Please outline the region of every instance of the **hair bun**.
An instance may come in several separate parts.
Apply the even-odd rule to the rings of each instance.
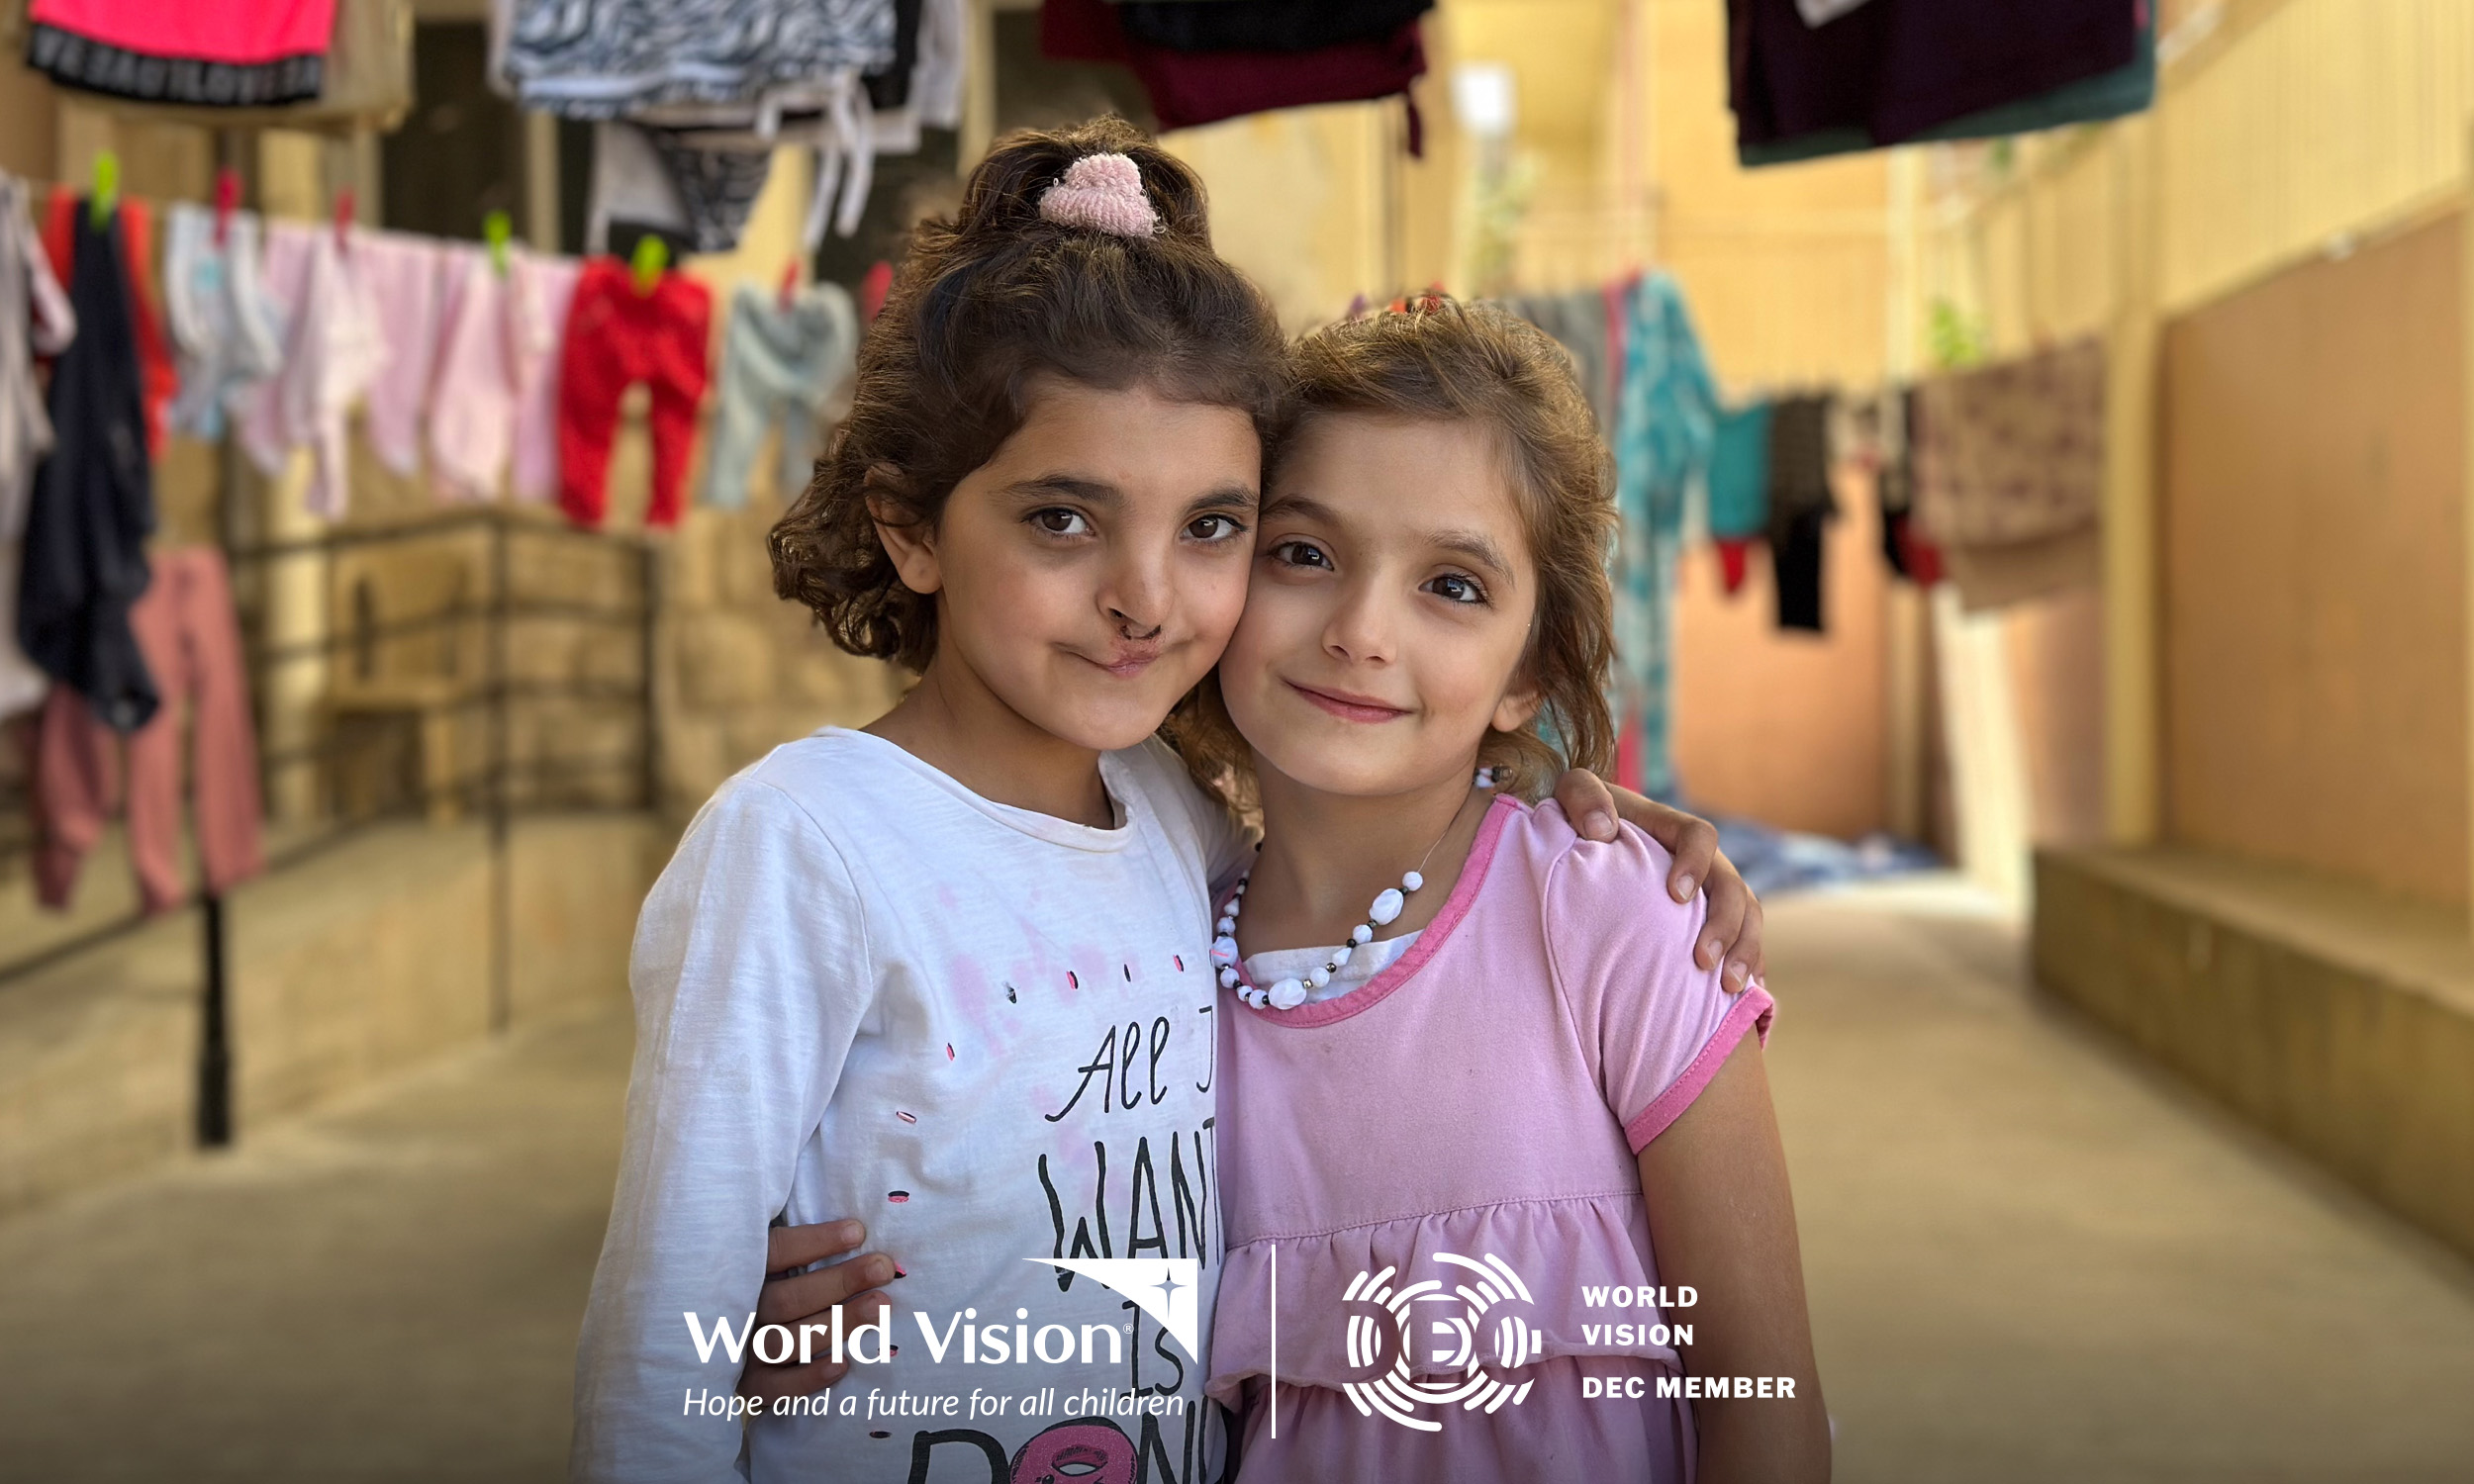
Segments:
[[[1079,157],[1039,198],[1039,214],[1044,220],[1067,227],[1087,229],[1130,238],[1149,238],[1162,231],[1161,217],[1145,192],[1139,165],[1125,153],[1099,152]]]

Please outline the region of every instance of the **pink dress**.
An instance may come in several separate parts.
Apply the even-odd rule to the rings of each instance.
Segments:
[[[1667,1328],[1693,1319],[1660,1284],[1634,1157],[1689,1105],[1749,1028],[1765,1037],[1772,1003],[1759,988],[1734,997],[1690,960],[1704,904],[1675,904],[1665,890],[1668,854],[1629,825],[1615,843],[1581,842],[1554,804],[1531,808],[1507,797],[1495,800],[1445,907],[1402,959],[1349,994],[1286,1011],[1255,1009],[1222,994],[1217,1146],[1227,1254],[1215,1314],[1208,1393],[1243,1413],[1241,1479],[1288,1481],[1690,1480],[1694,1469],[1689,1401],[1657,1398],[1657,1379],[1682,1373]]]

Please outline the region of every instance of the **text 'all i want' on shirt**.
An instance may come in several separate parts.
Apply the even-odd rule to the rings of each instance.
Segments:
[[[989,801],[886,740],[829,728],[775,751],[724,785],[699,814],[645,904],[632,953],[639,1032],[618,1191],[581,1345],[575,1476],[590,1479],[729,1478],[742,1431],[723,1406],[697,1411],[699,1393],[727,1401],[740,1369],[711,1326],[744,1326],[764,1277],[768,1224],[863,1218],[869,1250],[896,1257],[894,1354],[859,1364],[823,1398],[827,1417],[758,1418],[744,1432],[754,1479],[879,1480],[1012,1477],[1072,1458],[1163,1482],[1217,1479],[1223,1427],[1201,1398],[1209,1320],[1221,1263],[1214,1137],[1216,984],[1209,960],[1209,875],[1234,863],[1235,832],[1158,743],[1100,759],[1118,827],[1102,830]]]

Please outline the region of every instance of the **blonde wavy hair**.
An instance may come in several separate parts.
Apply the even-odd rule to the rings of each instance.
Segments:
[[[1522,674],[1542,697],[1536,717],[1517,731],[1490,730],[1480,749],[1480,764],[1495,768],[1498,787],[1533,798],[1543,793],[1567,766],[1606,772],[1616,733],[1604,691],[1613,656],[1613,599],[1605,562],[1617,526],[1609,459],[1567,353],[1547,333],[1497,306],[1427,295],[1383,313],[1337,323],[1304,336],[1290,347],[1287,392],[1267,452],[1271,477],[1300,430],[1325,417],[1363,415],[1441,421],[1481,420],[1496,433],[1538,577],[1539,597]],[[1256,808],[1251,751],[1230,721],[1213,675],[1180,707],[1163,729],[1196,780],[1243,815]]]

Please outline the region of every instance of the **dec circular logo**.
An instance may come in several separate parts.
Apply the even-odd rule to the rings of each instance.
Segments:
[[[1522,1314],[1497,1312],[1507,1305],[1534,1305],[1529,1289],[1510,1265],[1489,1252],[1482,1260],[1440,1251],[1430,1258],[1435,1264],[1463,1269],[1468,1277],[1450,1287],[1434,1277],[1394,1288],[1395,1266],[1356,1275],[1343,1294],[1346,1353],[1352,1369],[1368,1370],[1390,1363],[1376,1380],[1342,1382],[1342,1390],[1365,1416],[1379,1415],[1417,1431],[1440,1432],[1442,1423],[1417,1415],[1421,1409],[1457,1406],[1489,1413],[1525,1400],[1534,1382],[1507,1383],[1490,1370],[1512,1371],[1541,1357],[1544,1339]],[[1418,1377],[1411,1372],[1419,1323],[1426,1325],[1427,1363],[1455,1374]]]

